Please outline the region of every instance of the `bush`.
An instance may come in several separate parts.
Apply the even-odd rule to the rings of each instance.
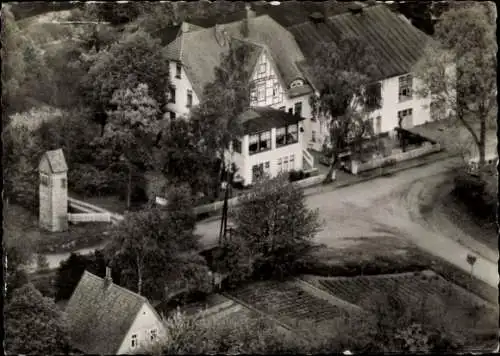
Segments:
[[[307,176],[303,170],[293,170],[289,172],[289,181],[292,182],[298,181],[303,179],[306,178],[307,178]]]

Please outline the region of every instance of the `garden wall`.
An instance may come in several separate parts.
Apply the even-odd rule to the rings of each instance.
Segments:
[[[218,201],[213,203],[203,205],[195,207],[194,211],[197,215],[218,212],[220,212],[223,206],[224,202],[222,201]],[[304,188],[319,184],[325,179],[325,175],[319,175],[301,180],[291,183],[298,186]],[[240,197],[235,197],[228,200],[228,207],[238,206]]]
[[[68,220],[73,223],[88,222],[105,222],[110,223],[111,221],[111,215],[108,213],[78,213],[74,214],[68,214]]]
[[[425,143],[422,147],[412,150],[405,152],[396,153],[386,157],[374,159],[370,161],[365,163],[361,163],[357,161],[352,161],[347,167],[351,173],[355,175],[361,172],[368,171],[376,168],[389,166],[397,163],[403,161],[412,159],[433,153],[438,152],[441,150],[439,143],[434,144],[430,143]]]

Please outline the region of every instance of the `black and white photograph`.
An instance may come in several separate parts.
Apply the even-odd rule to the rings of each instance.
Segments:
[[[195,1],[8,1],[1,4],[3,296],[3,346],[5,355],[89,355],[264,354],[451,354],[499,352],[498,136],[496,4],[491,1],[258,1],[201,0]]]

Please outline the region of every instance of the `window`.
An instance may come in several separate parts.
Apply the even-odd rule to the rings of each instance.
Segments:
[[[66,188],[66,185],[67,183],[65,178],[62,178],[61,181],[61,188]]]
[[[278,172],[281,172],[282,170],[282,158],[278,158],[277,163]]]
[[[176,101],[176,88],[175,86],[171,86],[170,88],[169,95],[169,102],[171,103],[175,103]]]
[[[249,153],[252,154],[271,149],[271,133],[270,131],[266,131],[258,134],[252,135],[249,138]]]
[[[267,131],[260,134],[259,149],[261,151],[267,150],[271,149],[271,132],[269,131]]]
[[[264,168],[264,172],[266,175],[270,175],[270,163],[268,160],[266,163],[265,161]]]
[[[382,130],[381,129],[381,116],[377,116],[376,121],[375,133],[378,134],[380,134]]]
[[[291,154],[289,164],[289,168],[290,170],[294,170],[295,168],[295,157],[296,156],[292,155]]]
[[[298,124],[292,124],[287,127],[287,144],[295,143],[298,142]]]
[[[174,120],[175,118],[176,120],[176,113],[174,112],[170,112],[170,119]]]
[[[273,82],[273,97],[277,97],[279,92],[279,85],[276,81],[274,84]]]
[[[293,115],[293,108],[289,108],[288,111],[288,113]]]
[[[295,103],[294,107],[295,115],[300,116],[301,116],[302,112],[302,102],[299,102]]]
[[[287,107],[283,106],[279,108],[279,110],[284,111],[286,111],[286,108]]]
[[[283,146],[288,144],[292,144],[298,142],[298,125],[296,124],[292,124],[287,127],[283,127],[279,128],[276,129],[276,146],[278,147]]]
[[[366,91],[367,97],[366,103],[369,108],[375,108],[380,106],[381,104],[381,84],[380,82],[368,86]]]
[[[257,101],[257,91],[255,88],[251,90],[250,95],[250,99],[251,103],[256,103]]]
[[[151,329],[150,332],[150,339],[151,341],[155,341],[157,338],[157,329]]]
[[[260,101],[265,101],[265,96],[266,92],[265,83],[259,83],[257,87],[257,99],[260,103]]]
[[[233,150],[238,153],[241,153],[242,149],[242,144],[240,140],[238,139],[234,139],[233,142]]]
[[[285,156],[283,159],[283,169],[284,171],[288,171],[288,156]]]
[[[176,63],[176,78],[181,78],[182,66],[180,63]]]
[[[259,70],[259,74],[261,74],[261,75],[266,73],[267,65],[265,61],[264,61],[260,63]]]
[[[40,176],[40,183],[45,186],[50,186],[50,183],[49,176],[45,174],[41,173]]]
[[[192,90],[188,90],[187,93],[187,107],[192,107],[192,100],[193,98],[192,94]]]
[[[255,165],[252,167],[252,171],[253,179],[254,181],[258,180],[264,176],[264,167],[262,163],[260,164]]]
[[[401,101],[410,100],[412,97],[412,95],[413,79],[411,75],[404,75],[406,76],[399,77],[399,99],[400,103]]]
[[[135,348],[139,345],[138,344],[137,334],[133,334],[131,337],[131,348]]]
[[[311,139],[312,142],[316,142],[316,131],[314,130],[312,130],[312,134]]]

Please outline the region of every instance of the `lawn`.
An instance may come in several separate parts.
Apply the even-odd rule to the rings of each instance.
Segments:
[[[104,241],[109,238],[109,233],[113,229],[113,225],[106,223],[97,223],[70,225],[68,231],[64,232],[53,233],[42,230],[38,227],[38,217],[27,210],[17,205],[10,204],[8,208],[4,208],[3,214],[4,218],[4,236],[6,240],[10,240],[18,242],[23,241],[34,246],[34,250],[38,253],[57,253],[73,251],[82,248],[95,246],[100,244]]]

